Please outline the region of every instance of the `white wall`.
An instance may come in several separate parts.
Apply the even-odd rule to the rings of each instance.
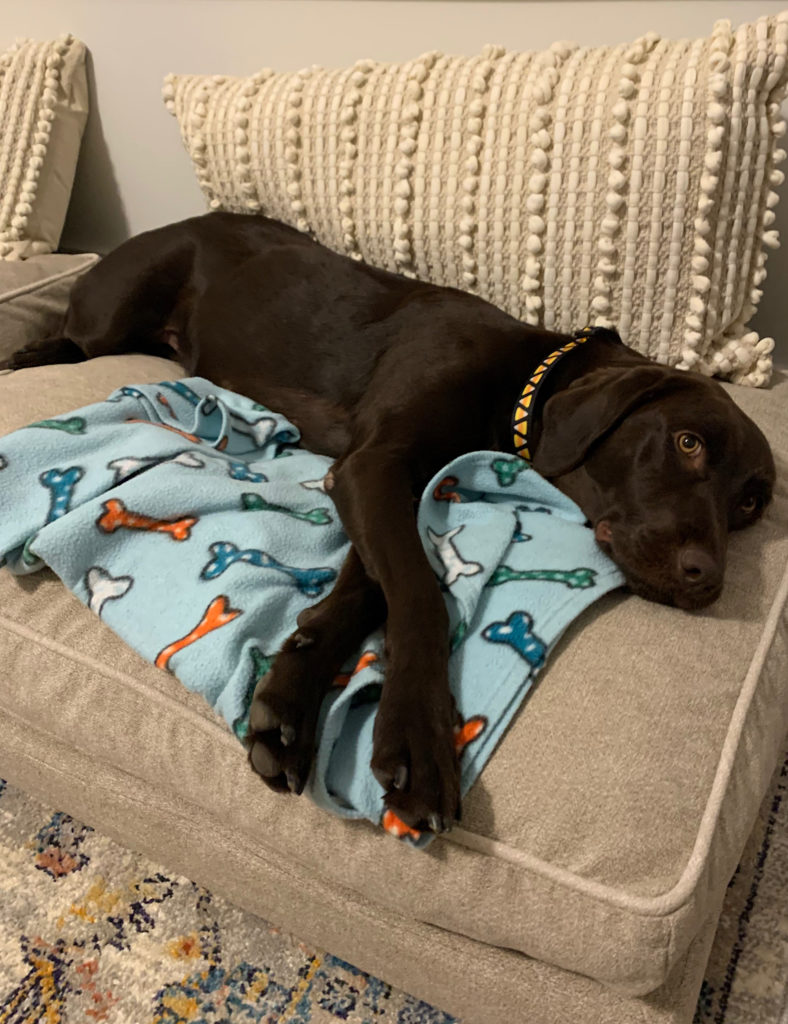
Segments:
[[[788,8],[788,0],[492,0],[145,0],[0,0],[0,50],[18,36],[48,37],[69,30],[82,39],[90,49],[93,104],[63,240],[64,247],[107,251],[130,234],[202,211],[204,206],[174,120],[166,111],[160,98],[161,79],[168,71],[245,74],[266,66],[289,71],[314,63],[337,67],[362,57],[400,61],[432,48],[462,54],[477,52],[486,41],[516,49],[539,49],[560,38],[594,45],[621,42],[653,29],[670,38],[708,35],[716,18],[728,17],[736,24]],[[778,340],[780,362],[788,365],[788,288],[788,207],[783,199],[777,221],[787,247],[769,258],[769,275],[755,327]]]

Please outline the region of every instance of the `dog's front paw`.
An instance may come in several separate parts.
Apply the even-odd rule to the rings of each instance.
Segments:
[[[319,684],[319,665],[299,646],[308,646],[306,632],[300,629],[286,643],[269,670],[257,683],[251,704],[249,731],[246,739],[251,765],[272,789],[301,794],[308,778],[314,754],[316,726],[320,707],[326,687]]]
[[[460,814],[460,771],[454,736],[454,706],[447,686],[445,695],[430,694],[410,699],[386,699],[386,685],[375,721],[371,767],[376,778],[386,791],[384,801],[387,808],[410,827],[421,831],[428,829],[437,834],[448,830]]]

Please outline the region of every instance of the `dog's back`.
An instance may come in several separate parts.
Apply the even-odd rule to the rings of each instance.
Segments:
[[[479,345],[478,359],[486,366],[494,365],[481,340],[525,335],[531,329],[485,301],[463,292],[405,278],[332,252],[296,230],[266,217],[213,213],[154,230],[132,238],[110,254],[78,282],[73,291],[61,346],[75,358],[134,351],[174,357],[190,372],[243,392],[295,419],[314,449],[338,456],[345,447],[349,420],[373,381],[404,375],[387,372],[385,364],[409,364],[408,380],[418,376],[420,363],[429,376],[439,370],[449,376],[456,361],[468,362],[470,346]]]
[[[124,351],[143,351],[166,354],[173,349],[186,366],[190,360],[189,327],[195,305],[210,283],[218,280],[261,251],[274,246],[308,244],[309,240],[292,228],[259,216],[216,213],[157,228],[133,237],[105,257],[73,286],[63,334],[89,358]]]

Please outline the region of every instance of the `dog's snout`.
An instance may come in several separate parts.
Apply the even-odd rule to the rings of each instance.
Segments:
[[[717,560],[709,553],[703,549],[693,545],[687,545],[680,550],[679,557],[679,566],[684,580],[688,583],[702,585],[710,585],[720,575]]]

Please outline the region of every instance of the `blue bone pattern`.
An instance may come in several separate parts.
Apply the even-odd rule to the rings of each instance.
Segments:
[[[169,381],[161,382],[158,386],[168,388],[175,392],[185,399],[196,408],[200,403],[201,397],[187,385],[180,381],[175,381]]]
[[[138,388],[131,386],[124,386],[119,388],[117,394],[106,399],[105,401],[115,403],[120,402],[122,397],[131,397],[144,400],[145,396]]]
[[[51,503],[47,523],[51,523],[68,512],[71,500],[75,486],[84,474],[81,467],[74,466],[62,471],[53,467],[40,475],[41,484],[51,490]]]
[[[524,611],[514,611],[505,622],[493,622],[485,628],[482,634],[484,638],[492,642],[508,644],[534,668],[538,668],[543,664],[546,654],[546,647],[542,640],[532,631],[533,621],[531,615]]]
[[[516,523],[512,538],[512,543],[521,543],[529,541],[533,539],[533,535],[524,532],[520,518],[515,511],[515,517]],[[522,506],[518,506],[519,509]]]
[[[212,560],[208,562],[201,572],[201,578],[208,580],[215,579],[236,562],[243,562],[261,568],[270,568],[289,575],[299,590],[306,596],[316,597],[321,595],[326,585],[335,579],[337,573],[331,568],[310,568],[304,569],[285,565],[266,552],[256,549],[239,549],[236,545],[226,542],[218,542],[210,546]]]
[[[236,480],[245,481],[254,483],[267,482],[268,478],[263,474],[258,472],[252,471],[246,463],[241,461],[232,460],[229,464],[228,470],[231,477]]]

